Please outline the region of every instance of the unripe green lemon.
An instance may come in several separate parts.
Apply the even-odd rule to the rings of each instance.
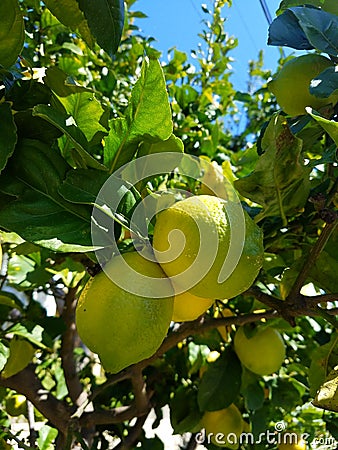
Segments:
[[[251,371],[259,375],[269,375],[279,370],[285,358],[285,345],[281,335],[276,329],[269,327],[257,329],[257,331],[252,337],[248,338],[245,333],[244,327],[239,327],[234,338],[234,348],[237,355],[242,364]]]
[[[174,301],[174,305],[173,314],[172,320],[176,322],[182,322],[191,321],[196,319],[209,309],[214,302],[214,299],[202,298],[198,297],[188,292],[183,292],[183,293],[175,295]]]
[[[31,361],[33,356],[35,352],[35,349],[27,340],[18,338],[13,338],[10,342],[9,347],[10,353],[6,363],[1,373],[2,377],[7,378],[12,376],[23,370]]]
[[[156,257],[167,276],[173,278],[173,283],[184,291],[188,291],[201,298],[227,299],[236,296],[251,286],[262,266],[263,254],[262,234],[260,229],[253,221],[246,212],[238,209],[241,207],[229,201],[208,195],[200,195],[187,198],[176,203],[158,214],[154,228],[153,245]],[[235,250],[231,257],[228,256],[231,241]],[[224,270],[228,277],[220,279]],[[243,229],[242,236],[238,230]],[[226,259],[228,264],[223,265]]]
[[[294,431],[284,432],[283,434],[278,436],[278,440],[279,442],[278,447],[277,445],[278,450],[306,450],[307,447],[306,442],[301,436],[300,434],[294,432]]]
[[[243,421],[241,413],[235,405],[231,404],[230,406],[224,409],[215,411],[209,411],[205,412],[201,420],[201,426],[205,429],[206,437],[215,445],[232,449],[237,449],[239,446],[239,438],[243,430]]]
[[[152,356],[160,346],[167,333],[172,316],[173,308],[173,296],[165,298],[156,298],[155,285],[153,297],[138,296],[121,288],[110,279],[105,272],[101,272],[87,283],[79,299],[76,311],[76,323],[79,335],[88,348],[98,354],[106,371],[116,373],[130,365]],[[150,292],[152,288],[152,278],[162,278],[166,288],[173,293],[171,283],[157,263],[145,259],[138,252],[131,252],[114,258],[107,264],[106,271],[113,274],[116,280],[124,281],[140,292]],[[121,257],[136,273],[144,276],[133,279],[129,272],[125,271],[121,262]]]
[[[8,414],[14,417],[16,417],[22,414],[25,415],[27,410],[26,399],[27,398],[23,395],[19,394],[13,394],[6,398],[6,410]]]
[[[310,94],[309,90],[311,80],[327,68],[334,65],[329,59],[321,55],[315,54],[307,54],[292,59],[287,62],[276,75],[275,78],[268,83],[269,90],[275,95],[277,102],[285,113],[292,116],[302,115],[306,113],[305,108],[309,106],[316,109],[329,104],[335,104],[338,100],[338,94],[334,93],[327,98],[320,98]]]

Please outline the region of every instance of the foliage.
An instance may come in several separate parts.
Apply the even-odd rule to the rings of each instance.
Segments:
[[[337,312],[338,233],[337,228],[337,110],[325,107],[294,118],[281,113],[266,86],[272,73],[263,69],[263,54],[249,64],[248,92],[236,92],[231,80],[231,52],[238,40],[224,32],[224,11],[229,2],[218,0],[202,7],[205,18],[200,36],[202,44],[190,57],[176,48],[169,51],[167,61],[138,30],[134,19],[144,17],[142,12],[133,10],[135,1],[101,0],[94,3],[84,0],[45,1],[29,0],[3,0],[0,6],[0,231],[3,254],[0,299],[0,371],[6,366],[14,340],[26,340],[35,353],[19,372],[9,377],[0,376],[0,448],[9,441],[42,449],[70,449],[77,443],[84,449],[108,448],[113,437],[117,448],[164,448],[159,438],[148,438],[142,428],[151,409],[156,413],[155,427],[162,418],[164,405],[168,405],[175,434],[193,433],[186,448],[192,448],[204,411],[221,410],[235,403],[256,440],[244,448],[277,448],[264,434],[263,443],[257,443],[259,434],[286,429],[308,434],[308,443],[320,438],[338,440],[336,385],[338,357]],[[99,192],[111,174],[127,163],[165,151],[179,154],[198,155],[215,164],[238,192],[244,208],[264,231],[265,264],[251,288],[226,302],[219,300],[199,319],[181,324],[172,323],[168,335],[154,356],[112,376],[104,372],[96,356],[80,343],[74,324],[76,301],[87,280],[99,270],[91,236],[91,214]],[[325,53],[337,63],[337,16],[314,6],[284,1],[269,30],[269,43]],[[171,202],[154,191],[179,188],[198,194],[203,170],[195,177],[180,176],[168,160],[166,171],[132,186],[126,184],[110,194],[121,201],[116,213],[104,216],[122,251],[130,249],[130,230],[142,241],[143,235],[133,228],[132,213],[144,198]],[[248,323],[275,327],[284,337],[287,358],[277,374],[261,377],[242,367],[236,355],[232,341],[237,327]],[[4,404],[16,393],[26,396],[31,435],[25,443],[10,430],[11,419]],[[338,88],[336,71],[327,71],[310,91],[319,97]],[[214,362],[207,359],[212,350],[221,354]],[[34,430],[35,420],[44,423],[37,436]],[[149,223],[150,239],[154,224]]]

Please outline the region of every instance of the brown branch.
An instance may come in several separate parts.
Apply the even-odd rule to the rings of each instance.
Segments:
[[[62,336],[61,349],[60,353],[61,355],[61,362],[70,398],[75,405],[79,406],[87,400],[87,396],[79,379],[74,357],[74,349],[76,341],[78,337],[75,322],[75,313],[77,301],[76,297],[77,287],[69,289],[68,293],[65,296],[65,305],[63,310],[62,317],[66,325],[66,329]]]
[[[131,429],[128,434],[126,438],[113,449],[118,450],[128,450],[133,449],[135,448],[135,444],[138,442],[143,430],[143,426],[146,420],[147,416],[148,415],[142,415],[144,416],[138,418],[135,424]]]
[[[131,370],[132,375],[131,376],[132,388],[134,393],[135,399],[135,405],[139,413],[140,414],[144,413],[148,413],[150,409],[149,400],[146,389],[146,384],[143,377],[142,373],[142,369],[136,368],[138,367],[133,367]]]
[[[83,414],[79,421],[81,427],[89,428],[94,425],[116,424],[122,422],[131,420],[133,418],[138,416],[138,412],[135,404],[130,404],[132,405],[119,407],[107,411],[103,410],[98,410],[91,412]]]
[[[48,391],[44,388],[35,373],[35,366],[31,364],[20,372],[8,378],[0,377],[0,385],[14,390],[26,396],[26,397],[51,423],[55,427],[62,433],[66,435],[71,417],[72,412],[72,408],[68,407],[63,401],[58,400]]]

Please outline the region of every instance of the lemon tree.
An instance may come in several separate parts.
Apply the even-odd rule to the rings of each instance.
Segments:
[[[0,448],[44,448],[96,450],[100,448],[159,449],[172,445],[182,448],[244,448],[276,450],[281,428],[286,433],[305,433],[307,447],[323,442],[337,448],[337,275],[338,271],[337,192],[337,2],[333,0],[282,0],[267,30],[268,46],[284,47],[274,67],[264,61],[265,48],[247,64],[247,89],[238,90],[232,71],[237,39],[226,31],[226,18],[231,12],[231,1],[211,0],[196,6],[202,16],[199,45],[190,59],[176,41],[168,55],[156,50],[156,38],[145,36],[138,24],[144,16],[133,0],[73,1],[1,0],[0,7],[0,239],[3,256],[0,278]],[[304,449],[304,442],[292,442],[286,448]],[[160,433],[165,425],[175,436]],[[248,434],[238,443],[241,431]]]
[[[90,349],[98,354],[105,369],[109,372],[115,373],[130,365],[152,356],[161,344],[167,333],[173,312],[173,297],[159,299],[136,296],[127,291],[123,290],[112,281],[103,271],[89,281],[81,295],[76,312],[76,323],[79,334],[83,341]],[[131,252],[124,255],[124,260],[138,273],[144,275],[143,283],[149,283],[148,277],[166,278],[159,265],[145,259],[136,252]],[[109,263],[108,271],[119,272],[119,278],[126,275],[121,271],[119,258],[113,259]],[[165,282],[170,285],[170,280],[166,279]],[[132,279],[127,280],[132,283]]]
[[[261,231],[244,211],[242,216],[237,217],[236,205],[228,204],[225,200],[209,195],[201,195],[181,200],[158,215],[154,229],[154,238],[153,243],[157,258],[167,276],[174,278],[179,286],[200,297],[231,298],[241,293],[251,285],[256,277],[261,267],[263,251]],[[231,235],[236,227],[241,225],[243,218],[245,222],[245,239],[243,246],[239,245],[236,254],[238,261],[231,259],[228,263],[231,268],[229,275],[224,281],[220,280],[230,245]],[[230,224],[229,216],[232,212],[235,218],[234,223]]]

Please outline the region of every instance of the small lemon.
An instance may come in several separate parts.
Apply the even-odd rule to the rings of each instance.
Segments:
[[[194,320],[196,319],[209,309],[214,302],[214,299],[201,298],[194,295],[188,292],[183,292],[183,293],[175,295],[174,301],[174,305],[173,314],[172,320],[176,322],[184,322]]]
[[[209,411],[205,412],[201,420],[202,428],[205,428],[206,436],[210,437],[211,442],[215,445],[221,447],[226,447],[230,449],[237,449],[239,446],[239,438],[243,430],[243,421],[242,416],[236,405],[232,404],[230,406],[224,409],[215,411]]]
[[[87,283],[79,299],[76,311],[76,322],[79,335],[88,348],[98,354],[106,371],[115,373],[130,365],[152,356],[160,346],[167,333],[173,312],[173,296],[165,298],[156,298],[156,284],[152,285],[152,279],[163,278],[166,292],[173,291],[170,280],[166,276],[159,265],[142,257],[138,252],[130,252],[118,257],[114,257],[107,265],[106,269],[108,273],[115,274],[116,278],[129,284],[141,292],[154,290],[154,298],[136,295],[123,289],[112,281],[105,272],[101,272]],[[121,258],[137,273],[145,276],[134,278],[126,272],[121,263]]]
[[[307,54],[292,59],[287,62],[276,75],[275,78],[268,83],[268,88],[276,97],[278,103],[285,113],[294,116],[305,114],[305,107],[309,106],[316,109],[329,104],[335,104],[338,100],[338,94],[334,93],[327,98],[320,98],[310,94],[309,90],[311,80],[327,68],[334,65],[331,60],[321,55],[315,54]]]
[[[158,214],[154,228],[153,245],[157,259],[168,277],[174,277],[173,282],[185,291],[189,291],[198,297],[224,299],[233,297],[249,288],[255,279],[262,265],[263,259],[262,233],[260,229],[239,205],[227,200],[208,195],[201,195],[187,198],[176,203]],[[239,240],[238,234],[241,228],[244,242]],[[228,253],[231,245],[233,252],[230,257]],[[220,279],[226,273],[227,277]],[[228,263],[223,267],[226,259]]]
[[[234,338],[234,349],[239,359],[244,366],[251,371],[259,375],[269,375],[279,370],[285,358],[285,345],[281,335],[276,329],[269,327],[258,329],[256,333],[250,338],[247,337],[244,330],[244,327],[239,327]]]
[[[26,402],[26,398],[24,395],[18,394],[13,394],[6,398],[6,409],[7,413],[13,417],[17,417],[17,416],[26,414],[27,408]]]
[[[286,432],[281,435],[279,435],[279,442],[278,447],[277,445],[278,450],[306,450],[307,446],[305,441],[299,434],[292,431],[288,432]]]

